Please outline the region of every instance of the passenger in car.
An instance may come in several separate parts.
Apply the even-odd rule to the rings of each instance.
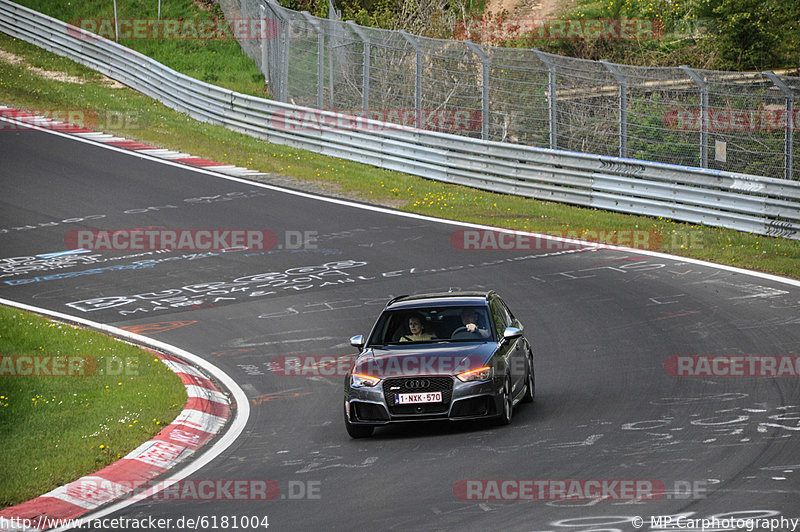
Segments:
[[[408,321],[408,325],[410,333],[402,336],[400,340],[401,342],[416,341],[423,341],[436,339],[434,335],[425,331],[425,318],[421,315],[416,313],[409,316]]]

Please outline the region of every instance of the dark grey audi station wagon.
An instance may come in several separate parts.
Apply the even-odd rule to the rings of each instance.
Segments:
[[[501,424],[510,424],[516,403],[533,401],[535,392],[534,362],[532,348],[523,333],[523,327],[499,296],[491,292],[450,292],[395,297],[388,302],[366,340],[362,335],[352,337],[349,342],[360,351],[344,381],[344,420],[348,434],[354,438],[369,437],[376,426],[401,422],[435,420],[459,420],[493,418]]]

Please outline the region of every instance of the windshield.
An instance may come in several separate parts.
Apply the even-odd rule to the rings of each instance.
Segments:
[[[379,345],[452,341],[486,341],[492,339],[492,332],[485,308],[478,306],[449,306],[445,307],[429,307],[406,310],[386,311],[380,317],[369,340],[369,345]]]

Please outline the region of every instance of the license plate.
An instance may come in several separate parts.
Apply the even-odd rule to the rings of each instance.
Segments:
[[[425,392],[427,393],[395,394],[395,404],[408,404],[429,403],[442,402],[442,392]]]

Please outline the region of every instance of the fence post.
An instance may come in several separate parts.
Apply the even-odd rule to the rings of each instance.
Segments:
[[[604,59],[599,60],[616,79],[619,87],[619,157],[627,158],[627,82],[626,78],[619,70],[616,66]]]
[[[557,103],[556,92],[557,88],[556,81],[556,73],[555,66],[551,60],[547,57],[545,53],[538,49],[534,48],[533,51],[537,56],[548,68],[548,90],[549,96],[548,100],[549,114],[549,123],[550,149],[557,149]]]
[[[316,107],[320,109],[324,108],[324,58],[325,54],[324,35],[319,23],[307,11],[303,11],[302,14],[306,21],[314,30],[317,34],[317,39],[318,43],[317,50],[318,57],[317,68],[317,103]]]
[[[400,33],[415,50],[416,54],[415,59],[415,126],[418,130],[422,128],[421,118],[422,116],[422,50],[417,41],[409,34],[403,30],[400,30]]]
[[[482,140],[488,140],[489,118],[489,56],[484,52],[480,46],[467,39],[465,43],[480,60],[482,65],[482,125],[481,136]]]
[[[276,35],[277,46],[270,47],[274,52],[273,62],[278,69],[275,75],[272,76],[272,80],[276,87],[274,92],[270,86],[270,91],[276,100],[284,103],[288,101],[288,71],[290,47],[291,19],[282,12],[282,7],[274,1],[270,0],[267,3],[273,15],[279,19],[281,25],[280,30],[280,35]]]
[[[700,89],[700,141],[700,164],[701,168],[708,168],[708,137],[709,121],[708,88],[707,82],[700,77],[696,72],[686,65],[679,66]]]
[[[268,44],[267,33],[269,28],[266,13],[266,5],[262,3],[259,7],[261,22],[261,29],[260,34],[261,40],[260,44],[261,56],[261,69],[265,79],[265,83],[269,86],[270,81],[269,70],[268,51],[269,49]]]
[[[365,114],[366,114],[369,109],[370,71],[370,48],[371,50],[370,40],[368,36],[359,26],[352,21],[347,21],[348,25],[355,34],[362,40],[364,53],[363,59],[362,80],[362,108]]]
[[[784,93],[786,101],[786,116],[785,135],[784,158],[784,178],[788,180],[793,179],[793,131],[796,125],[794,121],[794,111],[793,104],[794,97],[792,89],[784,82],[772,71],[762,72],[778,88]]]

